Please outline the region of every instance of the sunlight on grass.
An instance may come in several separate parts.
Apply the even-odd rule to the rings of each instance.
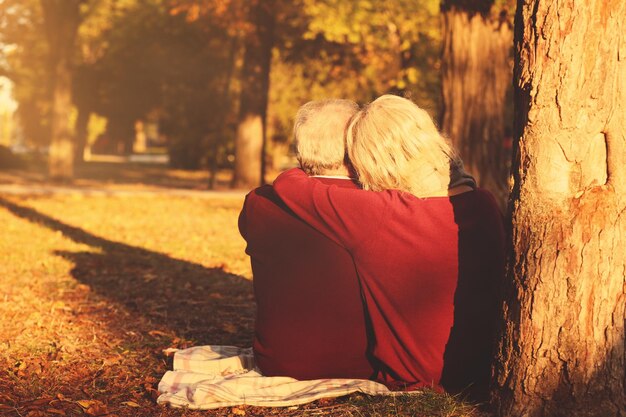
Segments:
[[[237,229],[237,219],[242,200],[234,198],[199,198],[144,194],[140,196],[104,196],[0,197],[0,224],[4,227],[0,239],[0,316],[0,415],[37,415],[200,416],[210,415],[289,416],[413,416],[454,417],[473,416],[471,409],[448,396],[427,393],[416,397],[378,398],[359,396],[319,401],[295,408],[264,408],[243,406],[206,412],[194,412],[158,407],[155,402],[157,381],[171,365],[161,351],[166,348],[212,343],[250,346],[253,334],[254,308],[249,261],[244,252],[245,244]]]
[[[56,218],[62,218],[66,224],[83,229],[98,236],[165,254],[171,257],[197,263],[207,267],[220,267],[229,272],[251,278],[251,272],[248,257],[244,254],[245,243],[239,235],[237,227],[237,217],[243,201],[235,199],[212,200],[165,196],[118,196],[114,197],[73,195],[64,197],[31,198],[20,200],[19,203]]]

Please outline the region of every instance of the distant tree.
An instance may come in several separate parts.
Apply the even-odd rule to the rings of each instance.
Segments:
[[[218,169],[229,162],[229,155],[233,154],[236,119],[236,103],[239,62],[242,58],[241,33],[246,31],[245,21],[242,17],[241,4],[227,2],[228,7],[216,10],[212,8],[221,6],[219,2],[207,2],[197,16],[190,16],[188,12],[186,25],[178,24],[175,39],[182,44],[176,50],[187,52],[177,57],[178,65],[172,68],[165,78],[167,89],[164,99],[165,116],[174,140],[170,142],[170,155],[181,155],[179,168],[205,167],[209,169],[209,187],[214,188]],[[191,6],[199,6],[197,1]]]
[[[68,149],[68,143],[73,147],[76,160],[82,159],[83,142],[86,137],[86,121],[98,97],[93,86],[94,73],[92,68],[103,48],[102,35],[106,30],[111,16],[119,6],[129,4],[135,0],[97,0],[60,2],[37,0],[4,0],[0,5],[0,42],[12,47],[4,62],[8,76],[15,82],[15,97],[19,103],[18,114],[28,142],[40,146],[50,146],[52,154],[50,167],[58,166],[58,152],[60,148]],[[53,145],[51,137],[52,117],[56,117],[55,128],[57,132],[62,132]],[[66,91],[66,84],[72,85],[69,95],[58,91]],[[75,142],[58,140],[59,137],[70,138]],[[78,109],[75,125],[71,123]],[[64,28],[60,31],[56,31],[59,25]],[[72,100],[68,106],[68,96]],[[66,74],[70,74],[69,82]]]
[[[414,101],[434,115],[438,115],[440,104],[440,79],[438,70],[440,54],[439,0],[392,0],[381,2],[362,0],[339,2],[332,0],[301,0],[294,3],[290,12],[285,6],[277,19],[275,48],[273,54],[268,109],[268,161],[272,162],[275,170],[283,168],[288,159],[283,158],[288,148],[294,116],[299,106],[310,100],[332,97],[346,97],[361,103],[369,102],[381,94],[392,93],[410,96]]]
[[[236,62],[243,61],[243,66],[235,65],[231,72],[234,82],[228,83],[231,109],[237,113],[236,134],[236,176],[239,183],[245,171],[255,178],[242,188],[259,183],[263,162],[276,163],[265,151],[276,141],[284,153],[290,134],[293,116],[300,105],[309,100],[324,97],[348,97],[363,102],[389,91],[411,95],[422,106],[434,113],[438,111],[439,79],[436,69],[439,64],[438,0],[396,0],[385,2],[359,1],[338,3],[332,0],[257,1],[229,0],[175,0],[173,13],[184,11],[190,20],[197,20],[204,16],[215,25],[221,25],[230,38],[229,48],[236,52],[233,56]],[[266,83],[259,78],[265,65],[270,70],[271,88],[265,93],[259,91]],[[273,30],[272,45],[261,48],[247,46],[269,39],[268,31],[260,33],[259,27]],[[264,50],[266,62],[261,65],[260,54]],[[252,108],[258,117],[246,118]],[[252,58],[245,57],[245,51],[250,51]],[[215,100],[224,95],[212,94]],[[268,98],[266,104],[261,102],[264,96]]]
[[[108,74],[100,70],[99,63],[110,47],[109,38],[110,33],[113,29],[112,25],[132,7],[136,4],[139,0],[93,0],[88,3],[88,8],[83,7],[84,18],[79,28],[77,38],[75,50],[75,60],[73,68],[72,97],[77,114],[74,129],[74,148],[75,162],[82,162],[87,141],[90,116],[98,110],[102,111],[102,81]]]
[[[49,50],[50,81],[52,88],[51,123],[51,138],[49,152],[49,174],[51,178],[59,180],[69,180],[73,177],[74,159],[72,126],[69,118],[72,108],[72,60],[74,52],[74,46],[79,26],[82,20],[80,6],[87,0],[41,0],[43,19]]]
[[[506,99],[511,89],[513,32],[507,14],[508,4],[491,0],[443,0],[441,4],[443,28],[442,79],[443,104],[442,127],[460,152],[467,169],[475,176],[479,184],[494,193],[503,207],[508,194],[507,173],[509,155],[505,151],[505,138],[507,131],[507,110],[513,105]]]
[[[505,298],[503,331],[495,373],[494,403],[500,417],[594,416],[599,417],[626,416],[625,366],[626,256],[626,54],[624,39],[626,23],[626,2],[621,0],[556,2],[545,0],[519,0],[515,33],[515,133],[518,143],[513,166],[514,186],[512,192],[512,250]]]
[[[172,165],[178,168],[197,169],[203,164],[208,152],[208,135],[213,135],[228,118],[231,104],[215,99],[222,94],[225,75],[232,60],[230,50],[223,48],[231,40],[214,22],[204,18],[188,20],[184,14],[173,12],[168,0],[118,1],[101,19],[85,22],[81,50],[89,50],[77,69],[75,89],[78,110],[77,131],[78,136],[83,113],[95,112],[107,119],[106,143],[99,151],[128,153],[132,151],[136,122],[148,119],[158,122],[159,132],[168,138],[167,144]],[[88,33],[96,34],[90,39]]]
[[[422,107],[434,113],[439,111],[439,78],[437,69],[440,63],[438,52],[440,47],[439,0],[391,0],[383,2],[360,0],[339,3],[332,0],[303,0],[305,13],[308,19],[308,27],[303,37],[310,42],[298,46],[308,52],[309,56],[323,60],[326,55],[330,65],[325,74],[315,74],[323,84],[336,83],[343,78],[349,79],[354,88],[353,98],[362,101],[369,101],[384,93],[408,95]]]
[[[170,45],[167,41],[171,32],[168,22],[169,15],[159,0],[148,0],[139,2],[129,2],[109,16],[109,28],[101,34],[100,42],[106,45],[91,64],[80,68],[81,83],[77,83],[77,93],[86,107],[107,118],[107,129],[105,133],[107,144],[101,151],[129,154],[135,137],[135,122],[154,109],[161,107],[164,88],[161,83],[164,77],[164,72],[177,65],[177,60],[169,61],[163,56]]]
[[[84,159],[84,151],[87,144],[88,130],[88,124],[91,113],[95,110],[99,98],[97,85],[98,81],[91,65],[78,65],[75,69],[73,78],[72,89],[73,100],[78,112],[75,125],[74,150],[74,163],[82,163]]]
[[[50,133],[49,113],[50,105],[50,85],[48,77],[48,68],[46,64],[47,50],[39,0],[6,0],[0,3],[0,41],[5,47],[4,56],[0,60],[1,72],[14,82],[13,95],[19,104],[17,114],[26,139],[29,143],[39,146],[45,146],[49,145]]]

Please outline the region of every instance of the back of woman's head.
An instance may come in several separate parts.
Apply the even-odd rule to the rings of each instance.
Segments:
[[[419,197],[438,195],[447,191],[450,180],[450,168],[457,159],[451,147],[439,132],[428,113],[406,98],[390,95],[383,95],[365,107],[355,115],[348,126],[346,144],[349,156],[364,188],[375,191],[394,189],[405,191]]]

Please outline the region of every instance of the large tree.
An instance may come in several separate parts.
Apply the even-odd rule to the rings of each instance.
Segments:
[[[273,8],[274,0],[254,0],[249,3],[249,19],[252,29],[246,38],[245,45],[244,63],[241,78],[242,86],[240,98],[240,105],[235,142],[235,167],[233,183],[234,187],[251,188],[259,185],[263,182],[264,164],[263,158],[264,154],[266,117],[268,96],[271,55],[274,39],[274,12]]]
[[[625,378],[626,234],[626,40],[626,3],[622,0],[572,0],[557,2],[550,0],[519,0],[516,20],[515,95],[515,136],[519,139],[513,166],[514,182],[511,204],[513,231],[508,287],[505,292],[504,323],[495,372],[494,402],[500,416],[626,416]]]
[[[512,51],[513,33],[507,15],[507,2],[490,0],[443,0],[441,4],[443,28],[442,73],[443,110],[442,127],[460,152],[467,168],[476,178],[479,184],[494,193],[503,206],[508,193],[507,176],[507,154],[504,146],[507,127],[506,123],[507,109],[511,107],[507,100],[507,94],[510,90],[512,74]]]
[[[51,139],[49,151],[49,177],[60,180],[70,180],[73,176],[73,164],[74,160],[72,128],[69,117],[72,107],[72,59],[74,52],[74,46],[81,19],[80,6],[86,0],[41,0],[44,23],[49,50],[50,79],[52,88],[51,133]]]

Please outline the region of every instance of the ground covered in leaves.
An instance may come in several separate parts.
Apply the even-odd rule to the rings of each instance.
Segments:
[[[168,348],[207,344],[250,346],[253,334],[254,310],[250,268],[236,224],[243,196],[212,197],[171,195],[164,191],[151,194],[93,195],[74,194],[50,195],[0,195],[0,416],[198,416],[202,415],[299,416],[465,416],[479,413],[447,396],[426,392],[421,397],[376,399],[358,395],[338,399],[318,401],[305,406],[273,409],[243,406],[203,412],[160,407],[156,403],[158,380],[172,364],[163,351]],[[133,168],[139,184],[148,171],[143,168]],[[107,187],[107,181],[92,179],[100,187]],[[189,188],[198,188],[187,178]]]

